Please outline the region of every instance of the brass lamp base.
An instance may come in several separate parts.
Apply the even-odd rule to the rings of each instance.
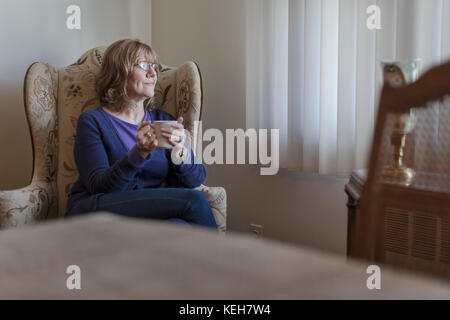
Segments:
[[[414,180],[416,174],[414,170],[410,168],[404,167],[395,168],[389,167],[391,168],[384,168],[382,171],[382,176],[387,178],[386,182],[394,184],[397,184],[407,186],[411,185]]]

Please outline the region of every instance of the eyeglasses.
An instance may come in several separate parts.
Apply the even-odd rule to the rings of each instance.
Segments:
[[[147,72],[151,69],[150,68],[156,73],[157,71],[158,65],[154,63],[151,63],[143,61],[136,64],[135,65],[135,66],[139,66],[142,69]]]

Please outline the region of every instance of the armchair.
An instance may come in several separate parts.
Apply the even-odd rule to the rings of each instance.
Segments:
[[[105,47],[99,47],[87,51],[73,64],[58,70],[47,63],[37,62],[31,65],[27,71],[24,82],[24,98],[25,110],[32,140],[33,152],[33,172],[30,184],[22,189],[0,191],[0,229],[30,223],[41,220],[64,217],[69,191],[79,175],[73,158],[73,145],[75,140],[76,126],[79,115],[84,111],[98,107],[100,103],[95,93],[94,84],[95,77],[100,68]],[[192,62],[187,62],[176,68],[160,65],[153,104],[157,108],[161,108],[176,118],[182,115],[194,153],[199,150],[201,139],[199,135],[200,130],[194,130],[195,121],[200,121],[203,109],[201,75],[198,66]],[[196,188],[205,194],[209,202],[220,232],[226,232],[226,193],[223,187],[209,187],[202,185]],[[168,180],[167,186],[172,186]]]

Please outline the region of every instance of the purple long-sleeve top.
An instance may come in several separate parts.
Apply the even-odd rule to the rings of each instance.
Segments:
[[[206,168],[196,160],[187,142],[189,158],[178,166],[171,161],[171,150],[159,148],[154,149],[147,158],[143,158],[138,151],[136,146],[138,125],[128,123],[112,115],[99,106],[99,108],[82,113],[78,119],[74,149],[75,161],[79,172],[79,176],[70,193],[65,216],[71,216],[96,210],[98,196],[107,193],[144,188],[155,188],[160,186],[166,179],[169,174],[173,173],[179,180],[184,187],[191,188],[198,186],[206,179]],[[145,121],[170,120],[175,120],[171,115],[161,110],[146,111]]]

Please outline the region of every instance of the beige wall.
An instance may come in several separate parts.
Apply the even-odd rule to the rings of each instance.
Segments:
[[[169,65],[176,65],[191,59],[199,63],[203,76],[205,97],[204,128],[244,128],[245,121],[245,0],[152,0],[152,32],[153,46],[158,53],[162,62]],[[346,244],[346,197],[344,193],[344,187],[346,180],[312,174],[282,170],[275,176],[260,176],[258,167],[241,165],[216,165],[207,167],[208,174],[207,185],[222,185],[227,189],[228,199],[229,225],[231,230],[248,232],[250,222],[263,225],[265,237],[314,247],[339,253],[344,253]]]
[[[59,67],[71,64],[88,49],[101,45],[107,45],[116,40],[127,37],[137,37],[144,41],[150,42],[151,29],[151,19],[150,0],[1,0],[0,5],[0,37],[1,41],[0,64],[0,147],[0,190],[11,189],[26,186],[31,178],[32,155],[31,142],[24,111],[22,85],[27,68],[35,61],[43,61]],[[81,30],[69,30],[66,26],[67,17],[66,8],[73,3],[81,7]]]

